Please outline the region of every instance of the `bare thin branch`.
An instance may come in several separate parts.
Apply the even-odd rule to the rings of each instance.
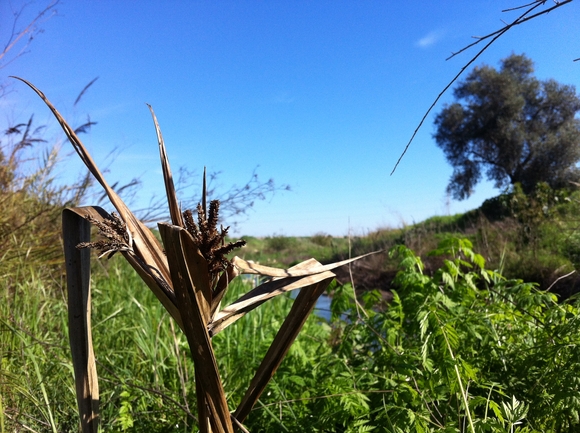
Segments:
[[[532,15],[525,17],[521,16],[511,24],[505,23],[505,26],[493,32],[481,37],[475,37],[476,41],[464,47],[458,51],[453,53],[445,60],[448,60],[452,58],[485,40],[500,33],[505,33],[506,28],[510,28],[528,21],[537,17],[548,13],[573,1],[574,0],[565,0],[565,1],[558,3],[554,6]],[[534,5],[523,14],[526,15],[539,6],[545,3],[545,1],[541,1],[539,2],[535,2],[515,8],[502,11],[503,12],[519,9],[530,5]]]
[[[33,39],[35,34],[39,32],[36,26],[51,11],[53,16],[57,12],[55,9],[60,0],[52,0],[50,4],[40,12],[37,15],[23,30],[17,30],[16,28],[18,20],[23,12],[23,8],[15,14],[12,30],[11,34],[4,48],[0,54],[0,69],[5,67],[17,58],[26,53],[26,48],[29,46]],[[27,35],[30,37],[22,48],[19,53],[6,63],[2,64],[4,57],[17,45],[19,41]]]
[[[468,63],[463,66],[459,72],[445,87],[438,95],[423,116],[392,170],[391,175],[395,172],[400,162],[407,152],[414,139],[427,117],[440,99],[446,92],[457,80],[469,66],[470,66],[500,37],[513,27],[535,17],[549,12],[557,8],[569,3],[574,0],[565,0],[548,9],[534,15],[528,16],[534,9],[545,3],[545,1],[536,3],[511,23],[496,31],[488,35],[478,38],[478,40],[459,51],[449,58],[486,39],[493,37]]]
[[[577,271],[575,270],[574,270],[570,272],[557,278],[546,290],[548,293],[553,287],[553,286],[561,280],[568,277],[572,275]]]
[[[508,12],[516,10],[518,10],[531,6],[535,4],[540,3],[544,4],[547,1],[545,0],[535,0],[531,2],[526,4],[502,10],[503,13]]]

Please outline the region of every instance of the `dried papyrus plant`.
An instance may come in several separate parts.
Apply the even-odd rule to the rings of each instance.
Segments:
[[[28,82],[21,79],[43,99],[58,121],[81,159],[104,190],[117,212],[111,214],[96,206],[72,208],[63,210],[63,229],[69,309],[69,331],[82,432],[97,432],[99,423],[99,391],[91,333],[90,254],[87,247],[97,248],[103,255],[121,253],[156,296],[186,335],[194,363],[199,426],[201,432],[233,432],[238,429],[246,431],[242,424],[282,361],[321,295],[335,276],[331,271],[364,256],[326,265],[310,259],[286,270],[267,267],[236,257],[230,260],[226,255],[242,245],[243,241],[225,244],[226,229],[217,230],[219,201],[211,201],[208,208],[204,178],[202,201],[196,210],[197,218],[191,210],[180,211],[163,139],[154,112],[149,106],[156,129],[171,223],[158,223],[163,247],[152,233],[130,210],[108,183],[76,134],[42,92]],[[266,301],[291,290],[300,290],[291,308],[235,411],[230,412],[212,345],[212,337]],[[221,302],[231,281],[240,274],[252,274],[270,277],[269,281],[254,288],[229,305],[221,309]],[[101,240],[91,242],[90,235],[91,224],[99,229]]]

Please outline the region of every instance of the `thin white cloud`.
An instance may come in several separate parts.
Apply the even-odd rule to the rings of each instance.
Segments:
[[[426,35],[418,40],[415,44],[417,47],[425,49],[435,44],[440,41],[443,37],[443,32],[439,31],[431,31]]]

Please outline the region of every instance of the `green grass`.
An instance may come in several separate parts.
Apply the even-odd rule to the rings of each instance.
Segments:
[[[0,392],[2,398],[4,431],[20,431],[25,428],[34,431],[64,431],[77,425],[76,404],[73,377],[68,345],[66,324],[67,314],[63,293],[55,285],[44,282],[40,276],[31,271],[19,275],[23,283],[13,284],[2,284],[0,291],[3,301],[0,305]]]
[[[406,249],[393,257],[405,270],[398,278],[399,293],[386,311],[372,309],[381,297],[369,292],[362,300],[366,311],[357,311],[352,302],[352,287],[334,287],[333,324],[312,316],[246,422],[249,431],[315,431],[342,432],[367,431],[411,431],[419,426],[426,431],[459,431],[457,421],[466,415],[462,401],[470,401],[474,428],[500,433],[501,402],[510,402],[513,395],[524,402],[532,431],[557,431],[555,426],[578,426],[573,417],[580,406],[574,399],[578,383],[573,379],[577,365],[579,313],[576,304],[557,305],[550,294],[536,293],[530,286],[508,281],[500,284],[500,276],[489,274],[497,286],[494,293],[482,290],[481,258],[471,255],[468,243],[444,243],[440,251],[449,254],[447,263],[431,277],[419,273],[419,259]],[[197,432],[193,367],[186,339],[132,269],[119,257],[94,263],[93,294],[93,338],[100,384],[102,431],[169,432]],[[7,302],[0,304],[0,389],[2,412],[0,431],[78,432],[73,376],[68,346],[66,301],[60,281],[43,282],[31,269],[22,268],[19,278],[25,282],[15,285],[4,281],[0,286],[0,294]],[[282,297],[266,303],[214,338],[214,344],[230,407],[235,408],[279,326],[291,306],[292,298]],[[244,283],[232,284],[226,303],[249,289]],[[535,392],[535,388],[550,390],[550,395]],[[483,417],[485,404],[489,406],[487,419]],[[556,415],[554,427],[547,421]]]
[[[242,236],[242,239],[246,240],[247,244],[243,249],[236,251],[237,255],[247,260],[252,260],[261,264],[275,267],[286,268],[295,264],[313,257],[322,262],[330,262],[334,258],[338,256],[348,256],[348,248],[349,242],[347,238],[343,237],[332,237],[320,234],[313,237],[288,237],[277,235],[261,238],[246,236]]]
[[[517,281],[501,282],[494,273],[493,284],[484,281],[469,255],[457,256],[457,248],[444,257],[427,254],[456,236],[468,239],[487,262],[487,268],[501,270],[507,277],[539,282],[545,289],[560,277],[580,267],[580,192],[563,194],[542,190],[540,195],[525,197],[518,195],[495,198],[478,210],[452,216],[437,217],[396,229],[380,230],[350,239],[331,237],[322,233],[309,237],[245,237],[249,244],[237,255],[269,266],[288,267],[311,256],[324,263],[402,244],[416,252],[365,261],[365,271],[400,271],[392,304],[386,310],[374,307],[383,299],[372,291],[363,296],[364,311],[354,309],[351,286],[333,286],[333,323],[312,316],[246,422],[250,431],[418,431],[459,431],[459,420],[466,418],[465,400],[469,403],[475,431],[507,431],[500,418],[514,415],[512,395],[525,402],[528,432],[578,429],[580,408],[578,372],[580,316],[575,302],[554,303],[554,298]],[[56,188],[46,197],[42,186],[33,178],[25,189],[2,190],[0,308],[0,432],[78,432],[78,420],[67,326],[67,310],[59,235],[59,215],[66,189]],[[154,296],[130,267],[119,257],[93,262],[93,335],[100,386],[102,431],[197,432],[194,374],[187,341]],[[213,339],[230,407],[235,408],[293,300],[287,296],[266,303]],[[232,284],[227,300],[249,289],[244,283]],[[505,204],[515,197],[517,214],[506,214]],[[578,279],[574,274],[557,283],[565,288]],[[417,271],[423,261],[426,265],[422,272]]]
[[[193,380],[193,367],[186,339],[154,296],[130,267],[119,256],[110,260],[96,264],[92,283],[93,337],[99,377],[102,425],[103,431],[120,431],[131,425],[139,432],[196,432],[195,405],[195,384]],[[76,431],[77,414],[72,365],[68,345],[67,312],[64,288],[53,282],[46,285],[33,272],[18,276],[27,283],[15,285],[0,284],[0,296],[8,301],[0,304],[0,393],[2,406],[1,431]],[[218,335],[214,342],[231,409],[236,406],[281,322],[291,307],[292,299],[282,296],[264,305]],[[312,317],[306,326],[307,332],[323,341],[330,330],[319,325],[320,319]],[[250,288],[246,283],[232,284],[225,302],[232,300]],[[299,351],[302,343],[300,337],[291,352]]]

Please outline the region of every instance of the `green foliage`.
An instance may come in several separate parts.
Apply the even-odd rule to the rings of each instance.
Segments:
[[[569,181],[579,181],[580,171],[576,165],[580,158],[580,121],[575,116],[580,110],[580,100],[574,87],[560,84],[553,80],[540,81],[533,76],[533,62],[524,55],[513,54],[501,61],[500,70],[487,66],[476,67],[454,91],[454,95],[458,102],[445,106],[435,119],[437,130],[434,137],[454,170],[447,189],[457,199],[464,199],[470,196],[483,174],[499,188],[503,188],[520,183],[525,193],[531,192],[539,182],[546,182],[553,188],[569,187]]]
[[[311,242],[315,244],[323,247],[327,247],[332,246],[333,240],[332,236],[321,232],[314,234],[311,238],[310,237]]]
[[[125,390],[119,395],[120,399],[120,404],[119,415],[117,420],[123,432],[129,429],[134,426],[134,420],[132,415],[133,409],[131,403],[131,394]]]
[[[514,280],[506,280],[499,274],[486,269],[483,257],[473,252],[471,242],[465,240],[447,239],[432,254],[443,257],[443,266],[432,276],[424,275],[422,260],[405,246],[398,246],[390,253],[398,258],[401,267],[395,282],[397,290],[387,311],[366,310],[368,316],[360,318],[353,305],[340,329],[335,351],[358,368],[375,376],[373,390],[391,391],[382,395],[370,394],[369,407],[382,409],[369,412],[368,419],[370,424],[393,427],[391,431],[555,431],[578,428],[578,399],[571,398],[580,391],[572,377],[579,364],[578,307],[572,303],[558,305],[554,295],[536,290],[533,285]],[[338,291],[333,303],[344,305],[348,291]]]
[[[294,245],[296,244],[296,239],[292,237],[281,236],[279,235],[274,235],[266,238],[266,244],[267,248],[275,252],[279,252],[290,249]]]
[[[249,431],[376,432],[547,432],[576,431],[580,426],[580,381],[576,372],[580,369],[580,313],[575,299],[558,304],[554,295],[518,280],[509,280],[486,268],[485,258],[474,252],[471,240],[445,238],[427,259],[437,258],[442,265],[433,273],[426,273],[423,260],[407,247],[400,245],[390,251],[399,266],[391,302],[385,310],[379,292],[367,292],[355,303],[351,286],[332,286],[331,322],[312,316],[245,424]],[[97,263],[93,284],[93,334],[99,370],[104,431],[167,432],[197,432],[192,410],[195,406],[195,382],[186,342],[165,311],[123,260]],[[2,282],[0,294],[9,301],[0,305],[0,390],[4,430],[77,431],[76,405],[67,337],[65,299],[45,287],[33,273],[21,277],[36,283],[20,285],[15,292]],[[230,407],[235,407],[274,334],[291,306],[292,297],[283,297],[260,307],[213,339]],[[242,284],[231,288],[230,299],[247,290]]]
[[[500,229],[503,225],[504,259],[504,263],[494,263],[495,266],[502,266],[506,275],[515,276],[526,281],[536,281],[547,289],[558,277],[569,273],[580,265],[578,250],[580,245],[578,237],[579,193],[566,190],[555,190],[550,188],[548,184],[541,182],[529,194],[525,194],[519,184],[515,184],[512,193],[501,195],[483,204],[482,210],[486,215],[501,216],[493,223]],[[496,246],[500,241],[499,237],[494,239],[486,239],[487,243]],[[558,293],[569,296],[570,290],[557,289]],[[563,283],[573,286],[573,281]]]
[[[542,224],[551,220],[555,217],[558,210],[557,205],[566,201],[569,195],[566,190],[554,190],[545,182],[539,182],[529,194],[525,194],[520,184],[516,183],[511,194],[506,196],[508,206],[512,216],[520,222],[523,233],[522,237],[525,241],[536,242],[539,236],[538,230]]]
[[[323,326],[307,328],[272,383],[247,421],[249,431],[310,431],[343,432],[348,431],[553,432],[578,428],[578,381],[573,378],[579,362],[578,309],[576,303],[557,304],[553,294],[537,291],[534,285],[506,279],[496,272],[486,269],[484,258],[473,251],[472,243],[466,239],[444,239],[432,254],[441,258],[444,265],[431,276],[423,274],[423,261],[405,246],[396,246],[390,254],[401,264],[392,301],[386,310],[375,309],[382,297],[376,292],[366,293],[361,300],[363,311],[354,303],[352,286],[333,287],[331,328],[326,332]],[[313,329],[319,329],[315,344],[311,343]]]

